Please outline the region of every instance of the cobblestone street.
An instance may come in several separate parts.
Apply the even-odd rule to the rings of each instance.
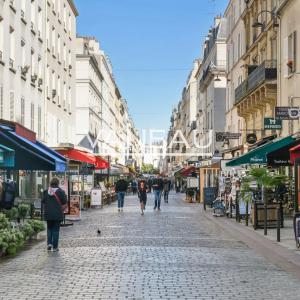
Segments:
[[[163,204],[161,212],[153,211],[153,197],[150,196],[145,216],[140,216],[137,197],[130,196],[126,198],[124,213],[118,213],[114,202],[109,208],[90,210],[83,213],[82,220],[72,227],[62,228],[60,253],[47,253],[43,242],[23,252],[18,256],[0,263],[1,276],[0,287],[0,299],[169,299],[299,299],[300,285],[298,280],[270,263],[240,241],[234,239],[203,215],[202,207],[197,204],[187,204],[173,193],[168,204]],[[98,227],[102,232],[101,237],[96,236]]]

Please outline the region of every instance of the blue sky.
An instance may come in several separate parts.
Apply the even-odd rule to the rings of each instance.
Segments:
[[[106,52],[112,61],[115,77],[123,97],[127,100],[131,114],[138,129],[156,128],[161,129],[168,129],[172,108],[178,102],[194,59],[200,56],[202,42],[209,28],[213,23],[214,16],[224,12],[228,0],[96,0],[74,0],[79,11],[79,16],[77,20],[77,30],[79,35],[85,35],[94,36],[99,40],[101,48]]]

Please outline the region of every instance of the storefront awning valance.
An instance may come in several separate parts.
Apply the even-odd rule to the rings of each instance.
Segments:
[[[196,167],[194,166],[189,166],[187,167],[181,171],[182,176],[186,177],[190,176],[194,173],[196,172]]]
[[[280,139],[276,139],[272,141],[245,154],[241,156],[226,163],[226,166],[237,166],[247,164],[267,164],[267,155],[272,152],[292,144],[296,141],[295,140],[292,136],[288,136],[288,137]]]
[[[290,153],[290,160],[291,164],[295,164],[296,159],[299,159],[300,157],[300,144],[296,146],[291,148],[289,151]]]
[[[293,143],[274,151],[267,154],[267,162],[269,166],[277,167],[282,166],[288,166],[292,165],[290,158],[290,149],[291,149],[299,145],[300,145],[300,140],[296,140],[298,141],[294,141]]]
[[[4,125],[0,125],[0,142],[5,146],[15,151],[15,163],[13,167],[9,167],[10,169],[19,170],[30,170],[49,171],[64,172],[66,169],[66,159],[48,147],[34,139],[28,139],[16,133],[14,126]],[[26,132],[27,128],[23,128],[24,132]],[[16,126],[21,126],[17,124]]]
[[[9,148],[4,146],[5,145],[0,144],[0,167],[9,168],[14,167],[15,163],[15,154],[14,150],[13,150]]]
[[[77,149],[72,148],[70,149],[63,149],[57,150],[59,153],[63,155],[67,159],[81,162],[86,163],[90,165],[94,165],[96,170],[103,169],[105,169],[109,167],[109,163],[101,157],[97,155]]]

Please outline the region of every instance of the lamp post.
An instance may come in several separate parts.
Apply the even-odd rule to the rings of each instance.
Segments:
[[[264,10],[260,11],[257,15],[256,20],[252,25],[253,28],[260,28],[258,27],[262,28],[263,31],[265,27],[265,24],[263,22],[259,22],[258,19],[259,16],[263,14],[261,13],[270,13],[273,21],[273,25],[276,27],[280,26],[279,25],[276,21],[276,17],[277,17],[275,12],[267,10]]]

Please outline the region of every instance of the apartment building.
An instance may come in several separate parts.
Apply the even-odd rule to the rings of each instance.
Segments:
[[[224,149],[222,152],[225,158],[231,158],[235,156],[238,156],[243,153],[242,133],[244,130],[244,119],[239,116],[235,105],[235,89],[242,83],[244,74],[243,68],[244,68],[242,57],[245,52],[245,45],[244,41],[245,37],[245,30],[244,23],[242,19],[242,15],[246,6],[245,2],[240,0],[230,0],[224,14],[224,17],[227,21],[227,37],[226,41],[227,49],[227,72],[226,99],[226,123],[225,132],[237,134],[235,138],[230,138],[229,134],[228,138],[224,138]],[[237,138],[240,133],[241,137]]]
[[[73,0],[48,0],[43,2],[46,14],[44,19],[45,25],[45,41],[46,45],[45,50],[46,55],[45,60],[45,95],[46,133],[45,140],[48,145],[52,146],[56,146],[62,143],[74,143],[75,139],[75,126],[73,126],[76,118],[75,113],[75,109],[76,75],[75,71],[76,63],[76,19],[78,13]]]
[[[209,160],[219,155],[223,145],[222,143],[216,141],[215,136],[216,132],[223,132],[225,127],[225,109],[226,87],[227,82],[226,73],[226,53],[226,38],[227,26],[226,19],[216,16],[214,24],[209,31],[203,46],[202,61],[200,69],[197,74],[199,88],[198,99],[199,127],[199,144],[201,148],[201,153],[200,155],[202,160]]]
[[[254,135],[256,140],[259,141],[263,139],[272,138],[276,132],[271,130],[263,130],[265,118],[270,118],[274,117],[274,112],[277,99],[277,39],[278,21],[274,13],[276,6],[276,0],[252,0],[250,1],[245,1],[247,5],[241,15],[244,25],[245,30],[244,45],[245,52],[242,56],[243,81],[235,88],[235,100],[234,104],[237,109],[238,115],[244,119],[245,126],[242,139],[245,145],[249,134]]]
[[[76,41],[77,45],[76,50],[76,121],[76,133],[75,144],[86,148],[95,153],[99,153],[102,148],[102,137],[101,133],[103,116],[102,115],[102,107],[103,103],[102,88],[104,79],[97,60],[93,53],[97,53],[99,50],[99,43],[94,38],[86,37],[77,37]]]
[[[300,107],[300,50],[300,24],[299,20],[300,10],[300,0],[280,0],[278,3],[278,8],[276,12],[279,16],[278,20],[279,24],[278,37],[278,55],[279,59],[278,64],[278,97],[277,106],[292,107]],[[300,131],[300,122],[298,118],[294,120],[284,120],[282,125],[283,125],[282,135],[285,136],[293,134]]]
[[[39,139],[44,140],[45,136],[44,127],[44,118],[45,112],[44,97],[45,93],[44,70],[46,61],[44,53],[45,45],[44,35],[45,31],[44,21],[46,14],[45,6],[43,0],[26,1],[26,0],[12,0],[8,1],[0,1],[0,118],[12,121],[15,121],[36,132]]]

